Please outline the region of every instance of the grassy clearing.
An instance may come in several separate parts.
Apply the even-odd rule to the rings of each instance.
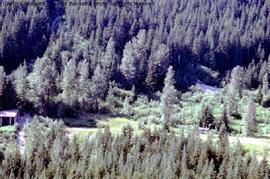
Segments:
[[[244,137],[240,137],[230,136],[229,139],[230,143],[236,145],[238,141],[243,145],[245,149],[251,153],[253,153],[257,154],[262,155],[266,152],[269,151],[270,147],[270,140],[266,138],[258,138]]]
[[[90,128],[82,127],[68,127],[67,129],[69,133],[70,131],[70,135],[77,135],[80,137],[86,137],[89,135],[95,134],[97,132],[106,126],[109,126],[112,133],[116,135],[121,133],[124,126],[126,125],[130,125],[134,130],[134,134],[137,135],[141,134],[143,131],[143,129],[140,129],[138,123],[138,121],[136,121],[123,117],[110,117],[106,116],[101,120],[100,118],[95,121],[97,127]],[[152,124],[147,126],[148,129],[149,127],[152,131],[153,130],[156,128],[160,128],[161,126],[161,125]],[[174,128],[177,134],[179,130],[178,130],[175,128]]]
[[[113,134],[118,134],[122,131],[122,127],[127,124],[133,127],[134,131],[134,134],[140,134],[143,130],[139,128],[140,124],[145,124],[144,127],[152,129],[159,128],[162,126],[157,124],[152,119],[158,119],[159,107],[159,103],[142,99],[141,100],[142,102],[134,105],[132,109],[134,109],[135,117],[131,119],[126,117],[116,117],[108,115],[82,114],[79,119],[66,119],[67,125],[72,127],[68,128],[71,134],[72,135],[76,134],[80,136],[86,136],[94,134],[100,129],[102,129],[105,125],[109,126]],[[222,90],[210,94],[206,94],[203,92],[195,89],[183,94],[179,106],[181,106],[179,112],[179,119],[183,125],[180,125],[172,130],[177,134],[181,134],[183,130],[185,132],[191,131],[192,128],[197,127],[201,114],[202,109],[207,105],[211,107],[214,116],[217,122],[222,114],[224,106],[224,95]],[[229,138],[231,144],[236,146],[238,139],[247,151],[260,155],[263,155],[266,151],[270,149],[270,139],[267,138],[270,136],[270,110],[261,106],[260,104],[256,103],[257,108],[256,115],[258,122],[258,137],[256,138],[236,137],[242,135],[243,125],[242,119],[237,119],[231,116],[230,117],[230,127],[234,130]],[[245,110],[249,96],[254,97],[256,91],[251,91],[245,90],[243,93],[243,98],[238,100],[238,112],[242,117],[245,112]],[[218,140],[217,133],[216,131],[212,138],[216,141]],[[202,138],[206,138],[207,135],[201,135]]]
[[[240,137],[234,136],[229,136],[229,142],[231,147],[235,147],[238,143],[239,141],[244,148],[247,152],[248,154],[252,155],[254,154],[261,158],[266,154],[270,154],[268,152],[270,149],[270,140],[266,138],[255,138],[239,136]],[[219,141],[218,136],[217,134],[211,134],[211,138],[214,142],[218,142]],[[200,134],[201,139],[206,140],[209,136],[209,134]]]
[[[70,135],[77,135],[80,137],[86,137],[86,136],[94,134],[106,126],[109,126],[111,132],[116,135],[121,133],[124,126],[126,125],[130,125],[134,130],[134,134],[137,135],[141,134],[143,131],[143,129],[141,129],[140,130],[138,121],[136,121],[123,117],[110,117],[106,116],[101,120],[100,118],[95,121],[97,127],[90,128],[82,127],[68,127],[67,129],[69,133],[70,131]],[[154,124],[151,124],[146,126],[146,128],[148,128],[152,130],[156,129],[161,128],[161,125]],[[177,134],[181,132],[183,130],[182,129],[186,128],[184,125],[183,128],[182,126],[180,131],[179,128],[173,128],[173,131]]]
[[[98,130],[103,128],[105,126],[109,126],[111,131],[113,134],[117,134],[121,133],[123,126],[129,124],[134,129],[134,133],[137,134],[141,133],[143,131],[138,128],[138,122],[136,121],[130,120],[126,118],[121,117],[117,117],[115,118],[106,116],[101,120],[99,119],[95,120],[95,125],[97,126],[92,128],[78,127],[68,127],[68,131],[69,131],[71,135],[77,135],[80,137],[85,137],[89,135],[95,134]],[[87,123],[86,126],[88,125]],[[93,121],[92,122],[93,124]]]
[[[8,126],[6,126],[0,127],[0,133],[15,133],[16,131],[16,126],[12,125]]]
[[[76,135],[80,137],[78,138],[84,139],[88,136],[97,133],[99,129],[100,130],[106,125],[110,127],[111,132],[116,135],[121,133],[123,127],[128,124],[134,129],[134,134],[137,135],[141,134],[144,131],[138,127],[138,122],[133,120],[122,117],[108,117],[108,115],[106,119],[106,117],[102,120],[97,120],[96,123],[98,127],[94,128],[88,128],[68,127],[67,129],[69,133],[70,131],[70,135]],[[267,138],[253,138],[245,137],[229,136],[229,140],[231,145],[233,146],[237,145],[238,141],[242,144],[245,149],[251,154],[255,154],[259,156],[263,156],[266,152],[270,150],[270,140]],[[193,129],[192,128],[191,126],[183,125],[178,128],[172,128],[176,135],[185,132],[185,133]],[[153,124],[146,127],[152,130],[156,128],[160,128],[162,126]],[[218,141],[218,135],[213,133],[212,138],[214,141]],[[208,134],[201,134],[200,137],[205,140],[208,136]]]

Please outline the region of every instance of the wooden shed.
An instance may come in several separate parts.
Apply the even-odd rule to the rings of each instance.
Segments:
[[[6,110],[0,111],[0,126],[11,125],[15,125],[13,124],[17,123],[20,118],[20,113],[19,109],[14,109],[12,110]]]

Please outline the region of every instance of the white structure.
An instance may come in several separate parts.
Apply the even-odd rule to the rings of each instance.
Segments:
[[[199,127],[198,130],[199,134],[201,134],[208,133],[210,129],[208,128]]]
[[[20,118],[20,113],[19,109],[16,109],[12,110],[8,110],[0,111],[0,126],[8,125],[12,125],[16,123],[17,123],[17,122]]]

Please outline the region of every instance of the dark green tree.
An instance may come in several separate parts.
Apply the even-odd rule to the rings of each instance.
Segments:
[[[167,45],[163,44],[162,44],[156,49],[153,48],[151,54],[149,58],[147,74],[146,81],[147,86],[153,91],[154,91],[157,89],[158,85],[162,83],[162,77],[163,79],[165,75],[170,63],[169,56],[169,49]]]
[[[27,93],[28,89],[27,76],[28,75],[26,63],[24,61],[24,64],[19,66],[14,73],[14,77],[13,84],[15,91],[17,95],[18,101],[18,107],[22,107],[25,106],[27,99]]]
[[[35,63],[33,67],[33,71],[29,74],[27,78],[29,85],[29,90],[27,95],[30,102],[32,102],[41,114],[47,113],[51,110],[48,109],[52,106],[55,101],[57,94],[58,96],[58,91],[56,81],[58,77],[58,73],[57,72],[55,63],[49,58],[44,57],[42,58],[38,58]]]
[[[137,84],[137,82],[141,82],[142,79],[144,81],[147,62],[146,61],[147,57],[146,36],[146,32],[145,30],[141,30],[131,41],[126,44],[123,52],[123,56],[120,68],[121,72],[129,84],[134,85],[132,84]]]
[[[199,126],[205,128],[214,129],[215,127],[215,123],[214,121],[215,119],[210,108],[208,107],[204,108],[203,107],[202,114],[200,121]]]
[[[78,84],[78,102],[80,105],[81,109],[87,110],[88,108],[89,110],[90,104],[89,100],[90,98],[90,86],[89,69],[89,64],[87,60],[83,60],[85,61],[81,61],[78,65],[78,79],[79,77]]]
[[[91,79],[90,94],[90,99],[92,102],[92,106],[94,110],[98,110],[99,104],[101,104],[101,99],[102,101],[104,97],[108,90],[108,84],[107,80],[108,80],[105,75],[105,73],[103,69],[101,69],[100,65],[97,65],[97,66]]]
[[[72,107],[76,107],[78,103],[78,93],[77,88],[78,90],[77,71],[77,67],[76,63],[74,59],[70,59],[64,66],[64,69],[62,73],[60,83],[61,91],[62,91],[60,95],[61,99],[62,102],[66,105]]]

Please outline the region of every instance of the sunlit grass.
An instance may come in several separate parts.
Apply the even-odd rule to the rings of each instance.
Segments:
[[[126,118],[122,118],[118,117],[116,118],[110,118],[104,121],[104,120],[98,122],[98,125],[104,125],[109,126],[112,133],[118,134],[122,132],[122,128],[126,125],[130,125],[133,129],[135,134],[141,133],[142,129],[141,131],[138,127],[138,122],[136,121],[130,120]]]
[[[81,140],[86,139],[88,135],[89,136],[97,133],[99,129],[100,131],[101,129],[102,131],[104,126],[109,126],[112,133],[112,134],[116,135],[121,133],[124,126],[126,125],[130,125],[134,130],[134,135],[138,135],[142,133],[143,131],[144,130],[138,128],[138,122],[131,119],[126,118],[122,117],[110,117],[105,119],[97,121],[97,126],[100,126],[100,128],[75,128],[69,127],[68,130],[69,131],[71,135],[77,135]],[[239,139],[240,142],[249,154],[257,154],[258,156],[262,156],[266,153],[264,152],[270,150],[270,140],[266,138],[251,138],[239,136],[240,137],[233,136],[229,136],[229,140],[230,144],[232,147],[236,145],[237,145]],[[172,131],[177,135],[181,134],[183,131],[183,133],[187,133],[193,130],[194,126],[193,127],[191,126],[183,125],[176,128],[172,128]],[[151,129],[152,130],[158,129],[162,127],[161,125],[151,124],[152,125],[147,125],[146,127]],[[215,142],[219,142],[218,136],[215,132],[211,135],[211,139]],[[239,131],[241,127],[241,121],[237,120],[239,121],[233,122],[234,128],[238,128]],[[206,140],[209,134],[200,134],[200,137],[204,140]]]
[[[122,132],[122,128],[126,125],[130,125],[134,130],[134,134],[139,134],[143,131],[142,130],[138,128],[138,122],[136,121],[130,120],[126,118],[122,117],[118,117],[114,118],[112,117],[108,117],[110,118],[105,118],[101,120],[96,120],[96,128],[82,128],[72,127],[68,127],[68,131],[72,134],[70,135],[78,135],[78,136],[83,138],[96,133],[100,129],[104,128],[105,126],[109,126],[110,130],[113,134],[119,134]]]
[[[226,99],[221,100],[224,95],[222,91],[219,91],[213,94],[206,95],[202,92],[198,91],[194,91],[183,94],[180,103],[181,108],[179,120],[184,124],[171,129],[177,136],[183,132],[186,133],[191,132],[193,128],[197,128],[203,106],[208,105],[212,110],[213,115],[215,118],[216,122],[218,122],[222,114],[224,106],[224,101]],[[237,144],[238,140],[250,154],[253,152],[259,155],[263,155],[265,151],[270,149],[270,141],[266,138],[270,136],[270,116],[270,110],[261,106],[260,104],[256,103],[257,108],[256,115],[258,122],[258,131],[257,138],[247,138],[242,136],[242,132],[244,128],[242,119],[236,119],[231,116],[229,119],[229,124],[233,131],[230,135],[229,139],[232,146]],[[139,128],[140,118],[124,117],[114,117],[107,115],[84,115],[81,120],[75,121],[75,124],[84,124],[88,125],[94,122],[96,126],[91,128],[68,128],[71,134],[75,134],[83,138],[95,134],[99,130],[103,130],[104,126],[109,126],[112,133],[116,135],[121,133],[124,126],[128,124],[134,129],[134,134],[138,135],[142,133],[144,129]],[[147,106],[147,104],[140,105],[138,104],[136,108],[137,116],[148,116],[150,110],[158,113],[160,109],[157,103],[151,103],[152,105]],[[249,96],[254,96],[255,91],[244,91],[242,99],[239,99],[238,104],[238,112],[243,117]],[[162,126],[149,121],[144,127],[152,130],[161,128]],[[218,142],[218,136],[216,130],[212,136],[213,141]],[[203,134],[199,136],[204,140],[207,138],[207,134]]]
[[[16,126],[12,125],[8,125],[10,126],[6,126],[0,127],[0,132],[10,132],[11,133],[16,131]]]

